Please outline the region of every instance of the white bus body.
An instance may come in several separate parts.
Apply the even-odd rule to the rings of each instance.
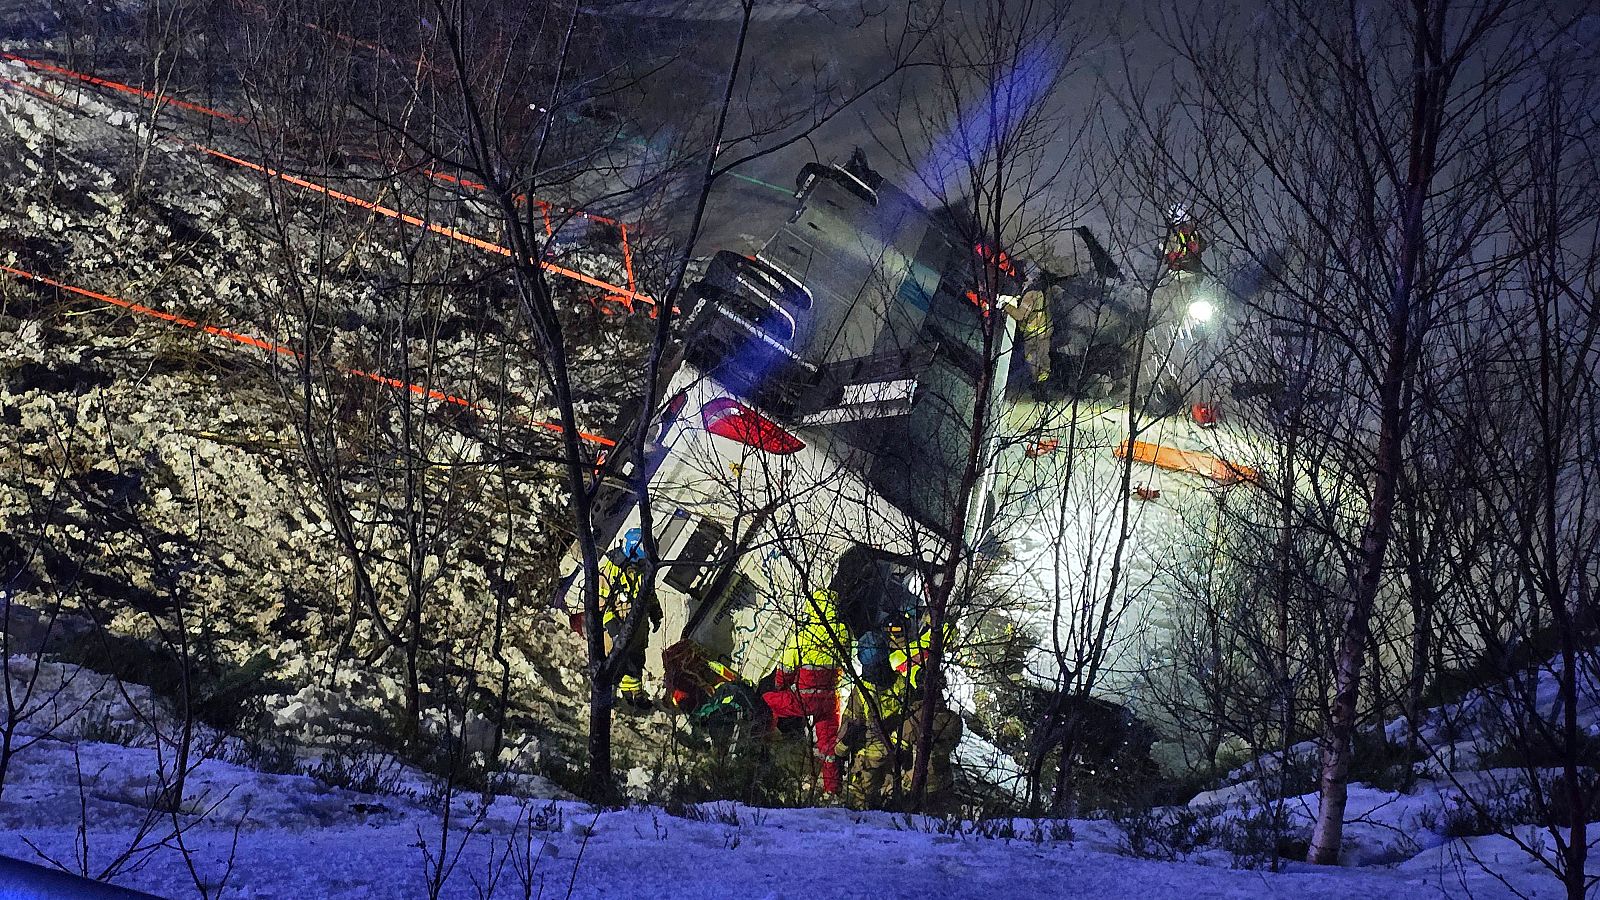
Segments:
[[[967,452],[978,378],[988,377],[990,440],[999,423],[1015,326],[1001,313],[989,324],[958,281],[976,267],[938,219],[890,185],[866,183],[861,173],[810,165],[801,175],[798,211],[755,258],[718,253],[686,313],[686,360],[672,373],[647,438],[648,489],[658,546],[657,595],[665,613],[661,633],[651,638],[646,669],[661,673],[661,650],[687,637],[713,650],[754,681],[770,670],[808,594],[821,587],[841,590],[846,621],[858,635],[891,607],[915,602],[923,572],[957,545],[973,546],[990,495],[987,472],[960,515],[949,501]],[[598,511],[602,553],[642,522],[637,496],[615,490]],[[568,604],[575,603],[578,561],[575,551],[563,564]]]

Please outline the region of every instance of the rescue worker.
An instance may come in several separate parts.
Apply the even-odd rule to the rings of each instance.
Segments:
[[[932,705],[924,703],[923,679],[928,668],[925,664],[931,651],[932,626],[924,615],[921,632],[902,649],[891,654],[891,662],[907,686],[903,720],[897,740],[907,760],[911,760],[925,719],[932,718],[933,740],[921,811],[931,813],[954,812],[953,755],[964,729],[960,715],[948,707],[945,697],[945,683],[942,671],[934,674],[938,681],[934,689]],[[944,647],[948,649],[955,636],[954,626],[947,621],[944,626]],[[909,766],[904,778],[909,793]]]
[[[1185,206],[1178,204],[1168,211],[1169,231],[1163,246],[1163,258],[1168,269],[1175,272],[1198,273],[1202,271],[1201,255],[1205,247],[1205,242],[1196,223]]]
[[[859,146],[854,148],[852,153],[843,167],[845,171],[859,180],[873,190],[877,190],[883,182],[883,177],[871,168],[863,151]]]
[[[606,649],[608,656],[623,638],[623,631],[636,602],[640,602],[644,581],[645,549],[642,545],[642,529],[632,528],[626,532],[620,545],[612,549],[600,562],[599,591],[603,615],[603,625],[607,636]],[[616,683],[619,697],[636,710],[647,711],[653,708],[653,703],[645,691],[642,680],[649,634],[641,627],[636,627],[624,651],[617,670],[620,677]],[[653,601],[645,613],[651,624],[651,631],[659,629],[663,617],[660,603]]]
[[[692,712],[707,702],[721,685],[742,680],[732,667],[718,659],[705,647],[689,639],[683,639],[663,650],[663,680],[666,702],[681,711]]]
[[[904,678],[891,673],[882,678],[864,676],[852,693],[843,721],[835,756],[851,760],[845,781],[847,801],[855,809],[883,809],[889,807],[885,789],[898,781],[895,775],[910,766],[910,756],[904,752],[898,740],[903,722],[903,712],[911,688]]]
[[[1039,287],[1023,292],[1020,298],[1004,298],[1002,304],[1008,315],[1017,322],[1025,359],[1035,388],[1042,386],[1051,379],[1051,347],[1053,339],[1053,323],[1047,291]]]
[[[921,630],[918,636],[890,653],[890,662],[895,671],[906,678],[912,687],[919,687],[923,665],[931,652],[932,634],[932,626],[927,616],[923,615],[919,620]],[[955,629],[952,623],[946,622],[943,627],[944,637],[943,646],[947,654],[955,635]]]
[[[781,720],[796,718],[809,722],[813,730],[817,757],[820,761],[823,787],[826,794],[837,795],[843,787],[839,761],[836,754],[840,716],[837,690],[843,657],[849,645],[849,635],[837,612],[838,595],[832,590],[820,589],[812,592],[793,634],[781,653],[774,677],[774,690],[764,693],[761,699],[771,711],[774,728]]]
[[[944,680],[941,673],[935,676],[939,680],[931,704],[924,702],[922,689],[911,690],[899,737],[905,758],[913,759],[917,741],[925,719],[931,718],[932,738],[927,777],[920,812],[939,815],[957,812],[957,805],[954,790],[954,754],[964,729],[963,723],[958,713],[950,708],[946,701]],[[905,789],[909,797],[911,772],[905,774]]]

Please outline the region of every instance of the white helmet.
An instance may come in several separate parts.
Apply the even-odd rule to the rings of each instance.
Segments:
[[[1167,210],[1167,219],[1170,224],[1178,224],[1183,222],[1189,218],[1189,209],[1186,203],[1179,202],[1171,204]]]

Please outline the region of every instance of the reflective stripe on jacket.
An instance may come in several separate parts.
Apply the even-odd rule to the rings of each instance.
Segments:
[[[911,686],[915,687],[919,685],[922,668],[931,651],[932,629],[927,628],[907,645],[905,649],[893,651],[890,657],[891,664],[895,670],[907,679]],[[943,646],[947,653],[955,637],[955,629],[952,623],[946,622],[943,629],[944,635]]]
[[[804,696],[825,696],[837,694],[839,675],[839,669],[835,667],[802,665],[796,668],[780,667],[774,672],[774,686],[776,690],[789,692]]]
[[[643,586],[643,573],[635,566],[621,566],[608,554],[600,560],[600,572],[602,576],[599,592],[604,613],[603,621],[608,622],[625,617],[640,594]]]
[[[799,625],[780,655],[779,668],[793,670],[805,667],[837,669],[842,665],[842,660],[850,645],[849,633],[839,618],[834,602],[822,595],[829,593],[820,591],[808,599]]]

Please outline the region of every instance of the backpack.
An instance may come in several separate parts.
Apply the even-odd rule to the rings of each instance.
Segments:
[[[857,659],[861,668],[863,678],[874,683],[887,683],[893,680],[895,674],[890,659],[891,651],[887,636],[883,630],[874,629],[863,634],[859,640],[857,648]]]
[[[766,707],[752,686],[742,681],[719,684],[712,693],[710,699],[692,712],[691,719],[697,725],[710,729],[727,729],[742,723],[755,723],[757,732],[764,731],[770,716],[766,714]]]
[[[719,685],[739,679],[738,673],[726,664],[718,660],[704,646],[685,638],[663,651],[663,677],[669,702],[680,710],[695,710],[708,701]]]

